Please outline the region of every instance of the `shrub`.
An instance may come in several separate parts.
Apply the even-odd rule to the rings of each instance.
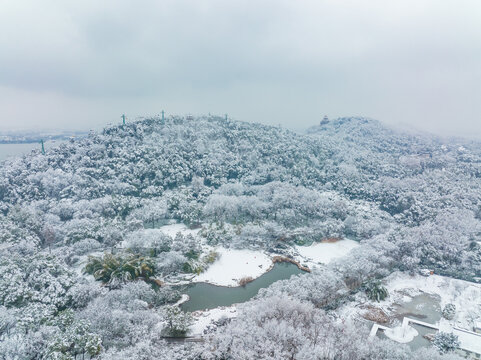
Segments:
[[[184,265],[187,261],[186,257],[178,252],[173,251],[168,253],[163,253],[161,257],[157,257],[155,260],[155,269],[157,274],[162,274],[164,275],[174,273],[183,270]]]
[[[213,250],[209,252],[203,259],[206,264],[211,264],[215,262],[220,256],[219,253]]]
[[[77,255],[83,255],[98,249],[101,248],[101,245],[97,240],[93,239],[83,239],[73,244],[72,247],[73,252]]]
[[[189,262],[185,262],[182,267],[183,272],[188,273],[193,273],[193,269],[190,263]]]
[[[191,273],[199,275],[201,273],[205,270],[202,264],[196,261],[191,260],[189,261],[184,263],[182,267],[182,270],[186,273]]]
[[[452,333],[440,332],[438,332],[435,336],[433,342],[433,346],[436,347],[441,354],[445,354],[445,353],[453,351],[460,347],[460,343],[458,337]]]
[[[166,322],[166,331],[168,335],[176,337],[185,336],[192,322],[192,316],[188,313],[183,312],[179,307],[175,306],[167,306],[164,313]]]
[[[364,284],[363,287],[366,294],[369,299],[378,302],[385,299],[388,295],[388,290],[383,286],[379,280],[375,280],[377,281],[370,281]]]
[[[200,264],[197,263],[192,265],[192,272],[198,275],[205,271],[204,267]]]
[[[157,289],[154,300],[154,305],[163,305],[171,303],[174,303],[181,299],[181,295],[182,296],[180,291],[170,286],[164,286]]]
[[[185,253],[185,256],[190,259],[198,259],[199,257],[199,252],[195,250],[189,250],[189,251]]]
[[[246,277],[241,278],[238,282],[240,286],[244,286],[249,283],[255,280],[250,276],[246,276]]]
[[[454,318],[456,310],[456,306],[454,304],[450,303],[444,307],[444,308],[442,312],[443,317],[448,320],[452,320]]]
[[[59,313],[57,317],[48,324],[53,325],[57,327],[57,331],[48,343],[45,358],[54,359],[75,359],[79,354],[84,358],[86,354],[91,358],[99,354],[101,350],[101,337],[97,334],[91,332],[89,323],[84,320],[76,320],[73,311],[66,310]]]

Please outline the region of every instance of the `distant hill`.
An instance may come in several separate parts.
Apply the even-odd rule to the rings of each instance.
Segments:
[[[461,145],[434,137],[406,134],[389,129],[377,121],[363,118],[339,118],[309,129],[306,136],[275,127],[229,120],[219,117],[203,117],[193,118],[171,117],[164,122],[155,118],[130,123],[125,126],[111,126],[98,133],[60,145],[43,155],[39,153],[5,165],[0,171],[0,200],[10,203],[44,199],[92,199],[104,196],[131,196],[140,198],[160,196],[166,191],[189,185],[194,178],[201,178],[204,186],[214,189],[231,182],[239,182],[247,186],[262,185],[277,181],[319,190],[335,191],[346,197],[370,202],[393,215],[397,214],[416,222],[433,216],[439,209],[439,201],[448,206],[456,206],[460,203],[474,210],[478,207],[481,172],[480,147],[468,142]],[[410,213],[416,207],[421,207],[422,212]]]
[[[38,142],[41,140],[47,141],[48,140],[66,140],[74,138],[83,137],[89,133],[85,131],[0,131],[0,144],[21,143],[33,143]]]

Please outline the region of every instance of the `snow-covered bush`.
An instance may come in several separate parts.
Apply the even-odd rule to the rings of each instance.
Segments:
[[[102,290],[98,283],[92,283],[84,280],[76,283],[70,288],[68,294],[71,299],[69,305],[73,308],[83,308],[88,305],[88,303],[101,294]]]
[[[153,301],[155,305],[163,305],[177,302],[181,297],[181,292],[173,287],[169,286],[162,286],[156,290],[155,296]]]
[[[101,340],[100,336],[90,331],[90,324],[83,320],[75,320],[73,312],[67,310],[62,312],[52,321],[50,325],[54,326],[58,329],[55,334],[48,343],[45,353],[45,358],[60,359],[75,359],[77,355],[87,355],[91,357],[99,354],[101,350]]]
[[[19,307],[28,306],[35,303],[61,308],[65,306],[69,301],[68,291],[74,283],[75,275],[64,263],[54,256],[39,254],[30,256],[4,256],[0,257],[0,304],[9,307]]]
[[[442,354],[449,352],[451,352],[459,348],[460,344],[458,337],[452,333],[442,332],[438,332],[435,336],[433,341],[432,343],[435,348]]]
[[[99,249],[102,248],[102,244],[97,241],[98,240],[92,239],[85,239],[79,241],[74,244],[73,243],[72,249],[75,254],[79,255],[83,255]]]
[[[143,339],[132,346],[121,348],[112,348],[100,355],[100,360],[129,360],[136,359],[143,360],[158,359],[181,360],[198,360],[198,350],[193,346],[169,343],[162,341],[147,340]]]
[[[140,281],[125,284],[122,288],[109,291],[94,299],[83,309],[78,314],[78,318],[83,319],[90,323],[90,330],[101,336],[103,347],[119,346],[123,347],[134,344],[139,341],[154,338],[159,338],[162,328],[162,318],[158,311],[152,309],[155,302],[155,292],[150,285]]]
[[[164,310],[164,319],[166,323],[166,327],[165,332],[170,336],[177,337],[186,335],[192,322],[192,317],[190,313],[184,312],[177,306],[167,306]]]
[[[156,256],[161,253],[170,251],[171,246],[173,241],[171,237],[158,229],[146,229],[130,233],[125,240],[124,245],[127,249],[131,249],[133,252],[146,254],[147,255]]]
[[[189,260],[185,256],[180,253],[175,251],[172,251],[167,253],[163,253],[162,256],[157,257],[152,259],[155,261],[155,268],[157,273],[164,276],[169,274],[178,272],[182,271],[184,264]]]
[[[444,318],[448,320],[452,320],[454,318],[456,311],[456,307],[454,304],[450,303],[446,305],[442,311],[442,314]]]
[[[206,263],[207,264],[211,264],[215,262],[220,256],[219,253],[213,250],[212,250],[202,258],[202,261]]]

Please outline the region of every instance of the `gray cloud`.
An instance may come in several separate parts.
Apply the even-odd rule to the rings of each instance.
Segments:
[[[157,114],[162,108],[171,113],[228,113],[238,119],[303,128],[315,123],[325,113],[331,116],[361,115],[443,134],[481,136],[481,5],[478,0],[368,1],[232,1],[212,0],[116,1],[0,0],[0,128],[35,127],[89,128],[118,120],[123,111],[131,116]]]

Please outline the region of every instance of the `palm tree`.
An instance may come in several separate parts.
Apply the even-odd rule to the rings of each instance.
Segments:
[[[364,290],[367,296],[370,300],[373,300],[378,302],[385,299],[388,295],[388,290],[383,286],[379,280],[375,280],[367,282],[363,286]]]
[[[122,255],[104,254],[103,258],[91,256],[83,272],[85,273],[93,275],[96,280],[101,281],[110,287],[116,287],[123,283],[140,278],[146,281],[150,281],[150,277],[154,275],[154,265],[150,258],[135,254]]]

